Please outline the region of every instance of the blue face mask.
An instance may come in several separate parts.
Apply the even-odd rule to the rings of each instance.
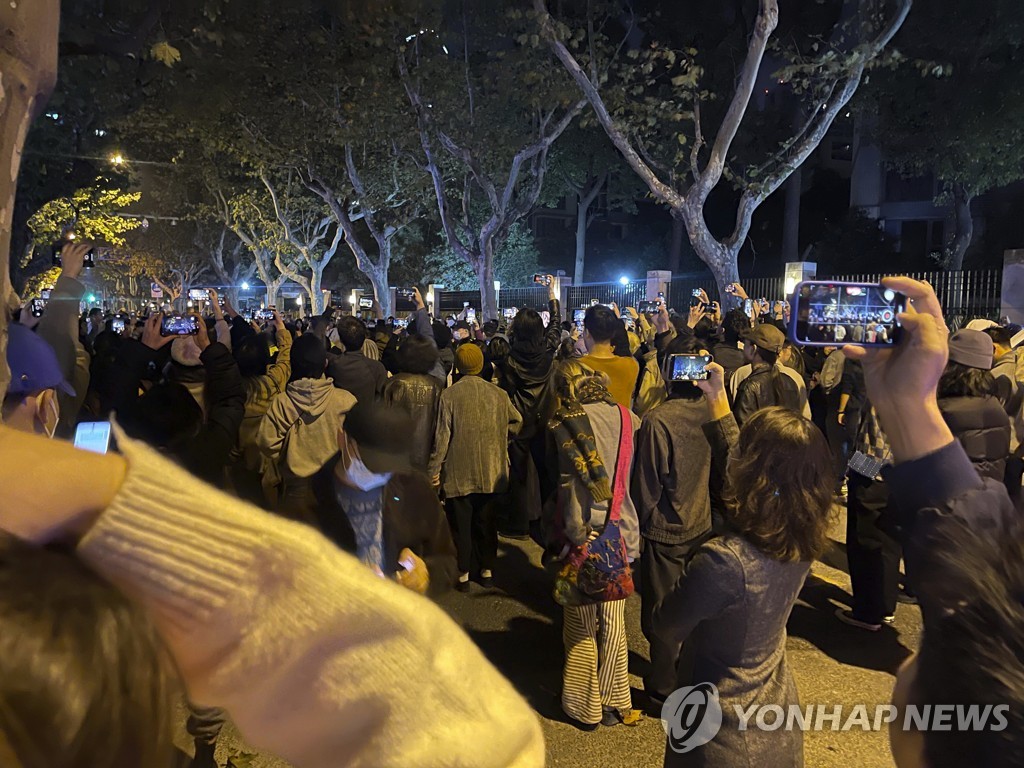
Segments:
[[[345,473],[347,481],[353,486],[363,491],[369,491],[382,487],[387,484],[391,477],[391,473],[378,474],[374,473],[358,458],[352,457]]]

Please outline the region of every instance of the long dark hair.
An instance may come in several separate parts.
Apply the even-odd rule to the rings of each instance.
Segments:
[[[959,363],[949,362],[938,383],[937,394],[939,398],[958,397],[982,397],[994,395],[996,391],[996,381],[990,371],[970,367]]]
[[[739,438],[740,452],[731,458],[727,471],[726,516],[729,527],[771,558],[782,561],[811,561],[825,550],[833,492],[834,474],[829,449],[820,431],[814,424],[787,408],[769,407],[756,412],[744,425]]]

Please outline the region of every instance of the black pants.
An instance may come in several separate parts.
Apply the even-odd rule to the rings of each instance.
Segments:
[[[899,567],[901,548],[898,537],[898,518],[886,483],[868,479],[851,471],[848,484],[847,521],[847,553],[853,593],[853,613],[856,618],[869,623],[880,623],[883,617],[894,614],[899,586]]]
[[[644,689],[649,696],[663,700],[679,687],[678,665],[682,643],[666,640],[663,634],[658,632],[652,620],[654,609],[675,586],[683,572],[686,558],[692,548],[690,544],[665,544],[644,539],[644,548],[640,562],[642,599],[641,604],[641,628],[650,645],[650,672],[644,679]]]
[[[1022,491],[1022,475],[1024,475],[1024,460],[1015,456],[1010,456],[1007,460],[1004,481],[1011,499],[1015,501],[1020,498]]]
[[[860,411],[856,409],[848,409],[845,414],[845,424],[840,424],[838,420],[838,402],[833,406],[831,400],[826,419],[826,437],[832,453],[836,482],[836,491],[840,489],[847,472],[847,466],[855,444],[860,420]]]
[[[471,494],[466,496],[447,498],[446,503],[446,511],[456,547],[459,573],[467,573],[475,570],[493,570],[497,555],[497,524],[494,503],[496,494]]]

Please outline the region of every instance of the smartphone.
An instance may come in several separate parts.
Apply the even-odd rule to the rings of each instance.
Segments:
[[[658,302],[654,301],[640,301],[637,305],[637,309],[638,313],[647,314],[656,314],[659,310]]]
[[[549,276],[540,274],[534,274],[532,280],[533,278],[533,283],[548,286],[552,285]]]
[[[52,246],[51,266],[56,267],[62,267],[61,253],[62,249],[67,243],[67,241],[61,241]],[[83,259],[83,267],[89,269],[94,268],[95,264],[95,248],[90,248],[87,252]]]
[[[164,315],[161,326],[161,335],[166,337],[169,336],[179,336],[194,335],[198,333],[200,319],[195,316],[176,314]]]
[[[510,320],[514,319],[517,313],[516,309],[512,308],[506,308],[502,310],[503,316],[506,320]]]
[[[366,296],[361,296],[358,300],[358,305],[360,309],[372,309],[374,300],[372,297]]]
[[[580,333],[582,333],[584,329],[584,324],[586,311],[581,309],[574,311],[574,321]]]
[[[897,315],[904,311],[907,304],[906,297],[893,290],[878,284],[816,281],[805,281],[796,286],[793,299],[795,321],[790,324],[792,339],[799,344],[813,346],[841,346],[884,347],[896,345],[902,331]]]
[[[750,316],[754,309],[754,301],[751,299],[746,299],[744,303],[744,311],[746,315]]]
[[[77,426],[74,438],[74,447],[96,453],[105,454],[109,451],[111,431],[111,426],[109,422],[83,422]]]
[[[205,301],[209,299],[209,293],[204,289],[190,289],[189,294],[189,299],[196,301]]]
[[[621,319],[623,320],[625,327],[627,331],[635,331],[635,322],[632,317],[624,315]]]
[[[407,318],[395,318],[394,323],[395,327],[402,328],[407,328],[409,322]]]
[[[736,288],[735,284],[729,283],[731,284],[726,285],[724,289],[726,293],[731,294],[735,294]]]
[[[466,308],[466,321],[469,323],[475,323],[477,315],[476,314],[476,310],[472,308]]]
[[[703,293],[702,289],[698,288],[694,288],[691,293],[692,297],[695,298],[701,298]]]
[[[678,354],[669,356],[668,367],[670,375],[670,381],[699,381],[708,379],[707,367],[713,360],[712,355],[693,355]]]
[[[125,332],[126,324],[126,320],[122,317],[114,317],[112,320],[112,329],[115,333],[122,334]]]
[[[396,293],[398,297],[402,298],[408,301],[414,301],[414,291],[411,289],[396,289]]]
[[[39,318],[43,316],[47,302],[43,299],[32,299],[30,303],[30,310],[33,317]]]

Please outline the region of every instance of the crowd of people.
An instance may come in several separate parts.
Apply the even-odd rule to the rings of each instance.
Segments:
[[[563,616],[562,709],[582,731],[643,721],[629,684],[625,599],[637,588],[651,660],[643,692],[654,713],[681,686],[711,681],[719,691],[725,721],[717,739],[691,753],[665,752],[665,765],[802,766],[802,733],[739,729],[733,706],[799,703],[785,651],[787,621],[814,559],[823,553],[837,502],[846,504],[853,601],[837,620],[870,633],[893,621],[897,600],[920,603],[925,626],[920,652],[899,672],[895,703],[1011,704],[1010,727],[1002,732],[892,732],[898,766],[1024,765],[1024,542],[1014,510],[1024,470],[1024,370],[1011,342],[1015,329],[981,321],[949,336],[931,287],[899,277],[886,284],[910,298],[897,348],[800,347],[787,340],[787,306],[725,311],[703,294],[678,315],[660,301],[650,313],[598,304],[586,308],[581,328],[563,313],[551,278],[548,306],[483,321],[433,319],[417,289],[407,323],[329,312],[295,321],[250,322],[214,293],[193,335],[164,335],[160,313],[117,325],[99,309],[80,316],[82,246],[71,244],[42,318],[24,312],[10,328],[7,355],[13,378],[3,404],[0,530],[0,764],[21,767],[167,765],[175,683],[185,685],[197,767],[211,766],[219,727],[228,716],[251,742],[302,767],[348,765],[543,765],[545,748],[535,714],[432,599],[445,590],[491,588],[500,567],[499,535],[537,542]],[[117,451],[91,455],[67,444],[79,423],[113,421]],[[674,381],[666,366],[675,355],[708,355],[704,378]]]

